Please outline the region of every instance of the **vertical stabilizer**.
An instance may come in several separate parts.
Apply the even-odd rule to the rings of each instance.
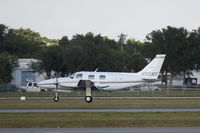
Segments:
[[[153,79],[157,79],[158,77],[162,66],[166,55],[164,54],[159,54],[161,55],[156,55],[156,56],[143,70],[138,73],[141,74],[143,80],[144,79],[149,79],[149,80]]]

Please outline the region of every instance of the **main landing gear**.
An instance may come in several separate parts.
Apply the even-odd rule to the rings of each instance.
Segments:
[[[56,102],[58,102],[59,101],[59,97],[57,96],[55,96],[53,100]]]
[[[86,95],[85,100],[87,103],[91,103],[93,99],[92,98],[91,96],[87,96]]]
[[[59,101],[58,92],[58,84],[59,86],[58,80],[56,75],[56,81],[55,85],[56,87],[55,94],[54,101],[57,102]]]
[[[92,100],[91,91],[91,81],[89,80],[85,80],[86,94],[85,100],[87,103],[91,103],[93,99]]]

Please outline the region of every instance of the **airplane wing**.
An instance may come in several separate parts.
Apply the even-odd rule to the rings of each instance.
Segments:
[[[100,83],[94,83],[94,86],[100,90],[104,90],[105,88],[109,87],[109,85]]]
[[[63,83],[59,83],[59,87],[60,86],[64,88],[72,88],[77,87],[77,82],[67,82]]]
[[[78,87],[86,87],[86,83],[85,85],[86,82],[84,81],[89,81],[91,83],[91,87],[95,87],[100,90],[104,90],[103,89],[108,87],[110,85],[100,83],[98,82],[94,82],[90,80],[80,80],[78,84]]]
[[[161,81],[161,79],[141,79],[148,83],[157,82],[157,81]]]
[[[54,89],[53,91],[63,92],[67,93],[71,93],[73,91],[69,90],[62,90],[60,89],[56,90]]]

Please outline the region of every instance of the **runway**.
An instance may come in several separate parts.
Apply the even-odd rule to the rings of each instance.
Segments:
[[[105,108],[99,109],[57,109],[53,108],[55,109],[0,109],[0,113],[24,113],[28,112],[31,113],[48,112],[195,112],[200,111],[200,108],[137,108],[139,109],[133,108],[117,108],[119,109],[114,108],[104,109]]]
[[[0,129],[0,132],[5,133],[14,133],[12,132],[19,133],[199,133],[200,129],[200,128],[185,127],[181,127],[173,128],[172,127],[166,128],[157,128],[153,127],[151,128],[4,128]]]

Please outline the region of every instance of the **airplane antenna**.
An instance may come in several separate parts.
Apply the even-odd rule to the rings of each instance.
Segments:
[[[98,68],[96,68],[95,71],[96,73],[98,70]]]

